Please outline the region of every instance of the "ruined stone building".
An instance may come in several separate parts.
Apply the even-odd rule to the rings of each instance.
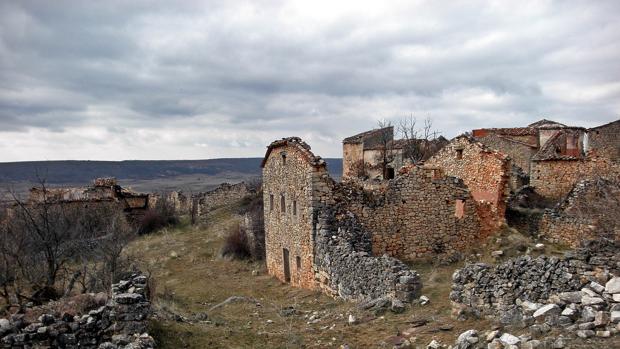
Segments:
[[[394,129],[392,125],[384,128],[371,130],[343,139],[343,180],[364,178],[381,180],[394,178],[401,167],[412,163],[412,158],[421,161],[425,160],[449,142],[442,136],[430,140],[422,139],[394,139]],[[416,151],[416,156],[412,156],[411,151]]]
[[[509,181],[511,172],[511,159],[506,155],[488,147],[468,136],[460,136],[455,138],[447,145],[443,147],[440,151],[425,162],[424,167],[452,177],[460,178],[470,191],[475,204],[477,214],[481,222],[480,236],[487,236],[495,232],[505,221],[506,201],[510,191]]]
[[[410,299],[419,287],[419,279],[399,260],[417,260],[437,257],[448,258],[455,257],[474,246],[498,226],[498,215],[507,182],[505,172],[510,163],[505,156],[490,151],[479,144],[464,142],[464,156],[462,166],[476,161],[489,171],[486,178],[476,179],[473,173],[467,179],[476,186],[476,197],[462,179],[444,174],[454,170],[439,152],[434,167],[404,166],[393,180],[368,183],[350,179],[337,184],[329,175],[324,161],[312,153],[309,146],[298,138],[292,137],[273,142],[269,146],[262,163],[265,227],[266,262],[269,273],[296,286],[317,289],[349,299],[363,299],[387,295],[404,300]],[[368,276],[364,278],[350,276],[353,269]]]
[[[529,176],[529,184],[533,186],[539,194],[550,200],[556,201],[567,195],[578,181],[597,175],[616,177],[618,173],[618,162],[620,150],[619,132],[620,128],[620,120],[590,129],[567,126],[556,122],[543,119],[526,127],[516,128],[505,128],[479,129],[473,130],[473,136],[482,143],[509,156],[515,164]]]
[[[138,221],[149,208],[149,195],[131,191],[121,187],[117,182],[115,178],[98,178],[93,181],[93,185],[88,187],[41,188],[37,187],[32,188],[27,202],[29,204],[53,203],[66,204],[79,204],[91,206],[112,204],[120,208],[126,215],[130,221]]]

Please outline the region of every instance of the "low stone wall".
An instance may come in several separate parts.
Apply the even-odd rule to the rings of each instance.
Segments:
[[[61,314],[43,314],[38,318],[38,322],[28,323],[25,319],[23,314],[13,314],[10,319],[0,319],[0,347],[5,348],[89,348],[112,349],[147,349],[156,347],[154,341],[146,332],[147,328],[147,321],[151,311],[147,295],[147,278],[141,274],[134,274],[128,278],[112,286],[112,296],[106,305],[91,311],[87,314],[73,316],[67,313]]]
[[[450,297],[455,310],[462,314],[473,313],[479,315],[498,316],[503,323],[512,323],[522,318],[522,314],[518,305],[525,301],[540,303],[545,303],[552,295],[564,292],[577,291],[592,281],[604,282],[609,276],[609,272],[620,276],[620,256],[617,252],[620,248],[619,242],[606,240],[589,242],[587,246],[565,254],[564,258],[541,256],[534,258],[530,256],[522,256],[494,266],[480,263],[470,264],[454,273],[452,290]]]
[[[417,296],[422,286],[419,275],[397,259],[385,255],[378,257],[372,256],[371,235],[359,225],[355,216],[349,212],[342,212],[338,213],[330,209],[324,209],[318,217],[315,245],[315,255],[314,266],[320,287],[329,294],[349,300],[360,301],[367,301],[379,298],[388,298],[404,302],[410,302]]]
[[[198,216],[204,215],[215,208],[231,204],[243,198],[252,193],[252,192],[246,183],[242,182],[235,184],[223,183],[215,189],[207,192],[195,194],[191,200],[195,201],[197,208],[197,212]]]

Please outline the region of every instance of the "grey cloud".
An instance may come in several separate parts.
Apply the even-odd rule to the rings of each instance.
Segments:
[[[59,132],[84,127],[115,133],[116,128],[129,134],[143,130],[162,136],[170,132],[184,138],[182,147],[207,143],[195,129],[219,132],[221,138],[212,140],[220,150],[234,143],[258,156],[263,151],[250,148],[274,135],[309,134],[319,141],[318,148],[329,152],[326,156],[339,156],[339,138],[375,125],[377,118],[397,118],[413,113],[434,118],[438,127],[449,136],[476,126],[511,126],[516,122],[529,123],[543,116],[581,125],[585,119],[603,123],[619,117],[620,90],[611,88],[603,94],[586,92],[620,80],[618,35],[620,26],[615,17],[620,5],[613,1],[590,2],[574,1],[544,4],[537,2],[505,9],[486,1],[444,4],[424,2],[397,10],[386,8],[384,15],[356,11],[345,11],[332,19],[315,19],[313,13],[287,19],[289,2],[271,1],[252,8],[252,2],[217,1],[172,3],[163,1],[101,2],[18,2],[0,1],[0,132],[25,132],[34,128]],[[592,97],[572,99],[563,94],[565,90],[582,89]],[[41,95],[27,92],[34,87],[49,91]]]

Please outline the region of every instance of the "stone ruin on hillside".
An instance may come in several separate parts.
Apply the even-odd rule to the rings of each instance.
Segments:
[[[433,155],[414,165],[405,163],[402,157],[395,156],[389,166],[393,171],[377,171],[376,152],[381,150],[380,134],[393,137],[393,130],[386,132],[382,129],[365,132],[343,140],[343,182],[336,182],[328,174],[325,161],[312,153],[310,146],[295,136],[271,142],[262,161],[266,258],[268,272],[281,280],[299,287],[321,290],[329,294],[352,300],[367,300],[379,297],[386,297],[409,302],[421,288],[418,275],[400,261],[439,259],[446,261],[456,260],[497,231],[506,221],[507,202],[525,186],[530,185],[539,197],[557,202],[559,197],[565,197],[579,180],[600,176],[618,178],[618,135],[619,121],[591,129],[570,127],[545,119],[523,128],[474,130],[471,136],[459,136],[435,150]],[[540,223],[540,219],[535,225],[537,229],[545,229]],[[552,177],[559,170],[563,176]]]

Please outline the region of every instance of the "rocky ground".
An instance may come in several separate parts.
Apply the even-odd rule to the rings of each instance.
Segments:
[[[212,212],[207,225],[200,228],[188,226],[143,237],[133,243],[129,249],[146,273],[151,273],[156,281],[155,317],[149,330],[161,348],[390,348],[398,347],[425,348],[431,344],[438,348],[447,346],[503,348],[498,343],[502,339],[514,341],[513,336],[523,343],[531,338],[541,341],[539,348],[553,348],[561,334],[565,336],[560,341],[564,348],[609,348],[620,347],[619,337],[603,338],[580,338],[562,328],[550,326],[549,331],[532,336],[531,326],[508,328],[501,327],[486,319],[457,320],[452,317],[449,296],[453,273],[462,263],[441,267],[432,263],[418,263],[412,266],[422,277],[424,298],[409,307],[392,309],[386,304],[368,304],[364,307],[351,303],[333,299],[319,293],[293,288],[267,275],[262,263],[223,259],[219,255],[225,229],[237,220],[231,207]],[[480,255],[472,257],[488,262],[524,253],[537,253],[533,241],[507,230],[501,237],[480,248]],[[547,247],[546,253],[556,253],[555,248]],[[503,250],[492,257],[490,252]]]

